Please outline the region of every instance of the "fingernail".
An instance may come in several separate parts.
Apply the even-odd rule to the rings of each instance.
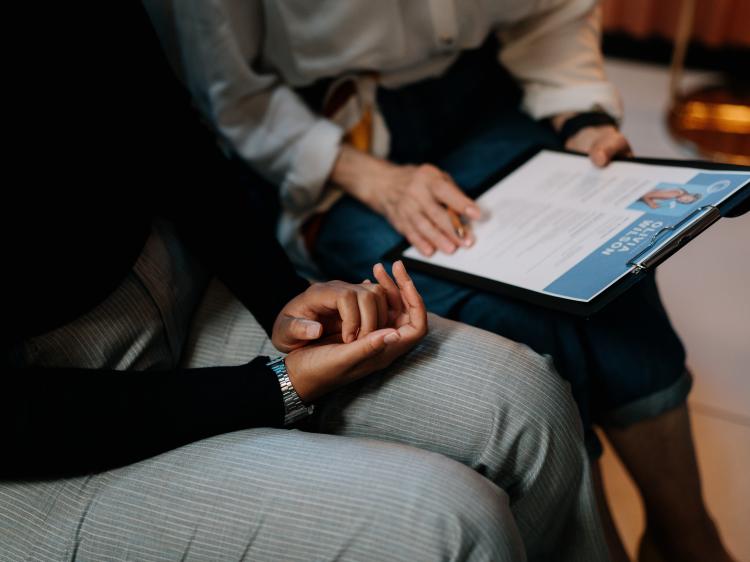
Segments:
[[[316,338],[320,336],[321,330],[321,325],[316,322],[310,322],[308,320],[305,324],[305,333],[308,337],[312,338]]]
[[[321,326],[318,322],[311,320],[303,318],[297,318],[296,321],[299,326],[301,326],[306,337],[310,337],[314,338],[318,336]]]
[[[384,337],[384,342],[387,344],[391,344],[396,342],[400,340],[400,334],[397,332],[394,332],[390,333]]]
[[[471,218],[476,220],[480,218],[481,218],[481,210],[476,206],[471,205],[467,206],[465,210],[465,214]]]

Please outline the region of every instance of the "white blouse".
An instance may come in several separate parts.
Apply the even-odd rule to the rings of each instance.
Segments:
[[[536,119],[564,112],[586,111],[598,107],[619,118],[622,110],[617,91],[605,78],[600,47],[600,15],[596,0],[145,0],[168,51],[204,113],[231,147],[261,174],[279,186],[284,211],[300,217],[318,208],[344,132],[339,125],[310,111],[292,88],[308,85],[321,78],[375,71],[382,87],[394,87],[442,74],[464,49],[478,48],[491,33],[498,33],[502,46],[497,57],[524,88],[523,108]]]

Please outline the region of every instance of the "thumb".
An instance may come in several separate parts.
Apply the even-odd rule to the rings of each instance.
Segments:
[[[336,368],[345,371],[364,361],[377,355],[384,351],[388,345],[395,343],[400,340],[401,336],[398,331],[392,328],[386,328],[372,332],[365,337],[346,344],[341,344],[337,347],[336,360]]]

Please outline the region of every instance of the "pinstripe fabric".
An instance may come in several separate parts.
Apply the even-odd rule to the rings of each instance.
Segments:
[[[25,363],[43,366],[146,370],[151,369],[168,369],[178,362],[195,307],[205,289],[207,279],[205,273],[186,253],[168,223],[156,222],[142,252],[128,276],[106,301],[70,323],[50,332],[26,341],[22,351]]]
[[[416,349],[386,370],[340,390],[320,404],[310,429],[320,432],[406,444],[445,455],[468,466],[492,480],[510,495],[513,514],[531,559],[604,560],[587,459],[581,443],[581,426],[567,384],[555,373],[550,359],[536,354],[527,347],[473,327],[430,315],[430,334]],[[277,354],[261,327],[220,284],[214,283],[198,315],[188,346],[190,366],[238,364],[260,353],[271,355]]]
[[[431,316],[431,332],[422,344],[387,370],[335,393],[321,404],[308,432],[259,428],[223,435],[195,443],[130,466],[90,476],[41,482],[0,482],[0,560],[453,560],[523,560],[527,551],[530,560],[606,560],[574,405],[563,382],[554,374],[548,360],[497,336]],[[85,347],[88,351],[56,358],[62,362],[112,361],[121,368],[174,363],[176,346],[182,347],[189,315],[164,319],[169,300],[189,302],[193,290],[176,291],[161,300],[148,283],[163,284],[179,271],[140,268],[87,321],[35,343],[36,357],[53,362],[57,349]],[[188,366],[236,364],[262,353],[275,354],[263,331],[246,310],[219,283],[213,283],[196,314],[184,347],[183,362]],[[164,232],[151,238],[139,263],[170,245]],[[145,320],[150,328],[134,330]]]

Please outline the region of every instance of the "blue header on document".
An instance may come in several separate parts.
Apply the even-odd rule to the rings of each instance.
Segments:
[[[633,268],[627,263],[648,245],[654,236],[663,228],[675,224],[698,208],[709,205],[716,205],[727,198],[739,188],[750,181],[750,174],[711,172],[700,172],[685,183],[660,183],[626,208],[643,214],[546,287],[545,292],[570,298],[589,301]]]

